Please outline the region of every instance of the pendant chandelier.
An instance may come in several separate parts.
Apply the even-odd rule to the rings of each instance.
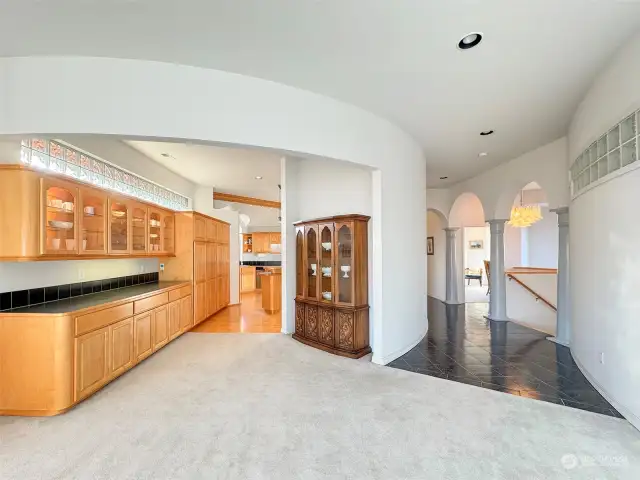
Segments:
[[[513,227],[524,228],[528,227],[542,219],[541,209],[540,209],[539,205],[523,205],[523,193],[521,190],[521,199],[520,206],[513,206],[511,210],[510,220],[507,223]]]

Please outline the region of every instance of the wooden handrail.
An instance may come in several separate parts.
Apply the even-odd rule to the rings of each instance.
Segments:
[[[516,274],[520,275],[533,274],[557,274],[557,269],[548,268],[526,267],[514,267],[505,271],[505,273]]]
[[[515,277],[513,273],[506,272],[506,275],[509,280],[513,280],[534,296],[536,300],[540,300],[548,306],[555,311],[557,311],[557,308],[547,300],[517,278]]]

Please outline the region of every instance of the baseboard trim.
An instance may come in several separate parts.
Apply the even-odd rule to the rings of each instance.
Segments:
[[[640,418],[638,417],[627,408],[615,400],[593,377],[584,367],[570,348],[570,352],[572,357],[579,369],[587,379],[600,394],[620,413],[622,414],[629,423],[637,429],[640,430]]]
[[[427,322],[427,326],[423,332],[418,338],[418,339],[407,346],[397,350],[396,351],[384,356],[377,355],[374,350],[371,362],[380,365],[385,365],[389,363],[403,355],[409,351],[413,348],[426,336],[428,329],[428,319]]]

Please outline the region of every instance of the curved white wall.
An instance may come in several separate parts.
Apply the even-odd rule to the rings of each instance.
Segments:
[[[640,429],[640,355],[638,347],[640,340],[640,302],[637,294],[638,272],[640,268],[640,225],[637,220],[637,206],[640,202],[640,170],[636,169],[588,190],[572,201],[570,207],[570,229],[572,320],[573,336],[571,340],[572,353],[586,375],[627,419]],[[572,120],[569,138],[569,162],[596,138],[640,106],[640,34],[627,43],[593,84]]]
[[[413,346],[426,332],[425,264],[414,259],[424,257],[426,250],[426,164],[419,145],[409,136],[392,124],[358,108],[321,96],[271,82],[214,70],[154,62],[100,58],[60,57],[0,58],[0,134],[107,134],[129,137],[187,139],[205,142],[220,142],[271,148],[349,161],[375,168],[372,184],[373,240],[373,304],[374,361],[385,364]]]

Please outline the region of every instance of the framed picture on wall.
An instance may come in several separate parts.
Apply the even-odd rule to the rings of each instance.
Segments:
[[[483,240],[472,240],[470,241],[469,242],[469,249],[483,249]]]
[[[434,237],[427,237],[427,255],[434,255]]]

